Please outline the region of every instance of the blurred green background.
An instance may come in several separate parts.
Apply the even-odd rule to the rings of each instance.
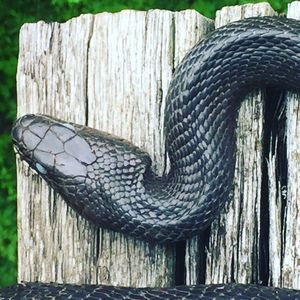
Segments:
[[[82,0],[55,0],[49,1],[27,0],[23,1],[17,0],[2,0],[0,3],[0,59],[0,97],[1,101],[0,112],[0,212],[0,287],[15,283],[17,274],[17,258],[16,207],[16,191],[15,160],[10,139],[10,129],[16,114],[16,85],[15,80],[18,52],[18,32],[23,23],[30,22],[35,22],[42,19],[46,21],[64,21],[74,16],[77,16],[83,13],[96,13],[106,11],[114,12],[129,8],[131,9],[144,10],[155,8],[174,10],[180,10],[190,8],[196,9],[201,13],[208,17],[213,18],[215,14],[216,10],[224,6],[251,3],[262,2],[263,1],[239,0],[218,0],[214,1],[208,0],[148,0],[100,0],[96,1]],[[273,8],[279,12],[284,12],[291,1],[283,0],[268,0]]]

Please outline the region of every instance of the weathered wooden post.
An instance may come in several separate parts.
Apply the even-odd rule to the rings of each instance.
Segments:
[[[260,235],[261,224],[260,220],[261,216],[261,206],[262,196],[262,183],[263,154],[264,132],[263,128],[266,94],[265,90],[257,90],[248,95],[242,103],[239,113],[238,119],[237,138],[237,152],[235,176],[232,194],[232,200],[225,209],[223,214],[212,225],[212,232],[209,241],[207,260],[206,283],[229,282],[233,280],[244,283],[258,282],[261,280],[259,267],[261,242]],[[269,4],[265,3],[260,4],[226,7],[217,12],[215,21],[216,27],[223,26],[231,22],[250,17],[263,16],[274,16],[276,14]]]
[[[265,153],[263,124],[266,108],[264,102],[266,91],[255,91],[243,104],[239,115],[238,140],[238,151],[233,199],[219,219],[214,222],[209,232],[177,246],[159,246],[141,242],[120,234],[96,228],[75,214],[41,179],[18,161],[18,202],[19,260],[18,281],[31,281],[106,284],[128,286],[169,286],[175,283],[195,284],[201,282],[263,282],[278,286],[300,288],[299,250],[300,216],[296,212],[299,208],[299,201],[293,191],[298,191],[292,184],[299,184],[292,176],[297,176],[297,149],[288,150],[288,178],[286,214],[282,224],[274,229],[273,215],[280,215],[281,211],[275,209],[270,201],[268,215],[270,225],[263,233],[270,231],[268,244],[261,236],[262,221],[265,217],[264,193],[266,173],[272,174],[267,182],[269,199],[282,198],[279,180],[272,171],[276,157]],[[148,151],[153,159],[155,170],[161,174],[166,167],[163,132],[163,117],[166,94],[173,70],[188,50],[207,33],[213,30],[213,22],[194,11],[173,12],[154,10],[148,12],[126,11],[115,14],[82,15],[63,24],[41,22],[23,25],[20,35],[20,52],[17,78],[18,98],[18,116],[28,113],[42,113],[94,127],[121,136]],[[276,14],[267,3],[226,8],[218,12],[215,22],[216,28],[244,17]],[[298,101],[287,107],[287,145],[299,145],[293,135],[298,136],[293,114],[298,111]],[[300,16],[299,3],[294,2],[289,9],[289,17]],[[269,264],[267,274],[261,271],[262,262]],[[267,172],[263,170],[265,160],[270,157]],[[263,250],[266,245],[269,258],[265,259]],[[175,272],[179,273],[175,282]]]
[[[280,264],[282,268],[279,272],[278,268],[272,268],[277,271],[274,283],[280,285],[289,287],[300,288],[300,213],[300,195],[299,188],[300,152],[299,148],[300,142],[300,124],[299,122],[300,96],[289,92],[286,96],[287,105],[286,110],[286,144],[287,148],[286,152],[287,162],[287,179],[286,194],[283,195],[285,202],[286,200],[282,227],[284,234],[280,235],[283,239],[278,241],[277,249],[281,245],[281,257]],[[300,1],[296,1],[288,5],[288,12],[287,17],[300,20]],[[275,219],[273,223],[276,223]]]

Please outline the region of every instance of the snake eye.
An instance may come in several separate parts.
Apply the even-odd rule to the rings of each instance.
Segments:
[[[36,163],[36,168],[38,172],[45,175],[46,173],[47,175],[47,170],[41,165],[42,164]]]

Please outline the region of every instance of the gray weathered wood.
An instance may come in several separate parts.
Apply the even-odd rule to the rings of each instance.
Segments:
[[[269,255],[270,259],[269,266],[269,284],[280,287],[300,288],[300,238],[300,222],[299,209],[300,205],[299,196],[299,171],[300,167],[299,162],[300,127],[299,120],[299,106],[300,96],[289,92],[285,96],[286,110],[280,110],[285,113],[286,121],[285,129],[286,147],[287,171],[287,186],[283,185],[277,170],[279,158],[277,152],[278,143],[283,143],[275,136],[276,142],[272,153],[270,152],[268,161],[269,185],[269,210],[270,214],[269,229]],[[297,1],[289,4],[287,17],[290,18],[300,19],[300,2]]]
[[[62,200],[49,189],[47,184],[23,165],[18,163],[18,222],[18,281],[53,281],[62,282],[68,280],[72,282],[96,282],[97,273],[93,269],[89,270],[85,267],[92,264],[95,259],[97,237],[95,228],[80,218],[64,204]],[[84,124],[86,105],[85,100],[87,71],[85,63],[78,63],[86,61],[88,53],[88,47],[93,20],[92,15],[87,15],[71,20],[63,25],[56,23],[47,24],[41,21],[35,24],[27,24],[22,27],[20,34],[20,50],[17,79],[18,105],[18,116],[27,113],[44,113]]]
[[[269,247],[269,254],[272,259],[270,260],[269,265],[270,274],[269,279],[269,283],[275,286],[280,286],[281,270],[281,260],[282,256],[281,249],[282,243],[281,230],[282,224],[281,220],[282,198],[282,192],[277,193],[283,189],[282,185],[278,179],[277,172],[277,157],[276,153],[278,148],[278,139],[275,135],[275,145],[273,149],[275,153],[269,152],[268,163],[268,177],[269,199],[270,226],[269,232],[271,237]],[[270,145],[272,145],[272,141],[270,141]],[[272,139],[274,138],[272,135]]]
[[[88,125],[125,138],[144,149],[149,153],[153,160],[157,171],[162,172],[164,165],[164,145],[161,132],[162,125],[162,112],[164,105],[164,98],[172,73],[173,66],[172,55],[172,36],[173,16],[171,12],[157,10],[148,12],[124,11],[118,14],[104,13],[95,16],[93,31],[90,43],[88,62],[88,87],[87,91],[88,107]],[[164,286],[172,283],[174,253],[172,247],[154,246],[108,230],[99,229],[100,253],[97,264],[106,270],[109,275],[106,280],[101,282],[126,286]]]
[[[287,93],[287,103],[286,114],[287,122],[286,126],[288,171],[287,178],[287,194],[284,220],[284,229],[285,233],[283,236],[284,245],[283,250],[282,271],[281,286],[291,287],[293,288],[300,289],[300,179],[299,175],[300,165],[300,123],[299,119],[300,105],[300,95],[298,94]],[[288,5],[288,12],[287,17],[300,20],[300,1],[296,1]]]
[[[279,286],[281,286],[300,289],[300,172],[299,174],[300,166],[300,124],[299,120],[300,104],[300,94],[287,93],[287,104],[286,113],[287,119],[286,130],[287,156],[288,166],[286,204],[283,221],[284,223],[280,237],[282,237],[283,244],[282,251],[282,259],[281,282]],[[297,7],[298,18],[300,19],[300,6]]]
[[[260,212],[262,169],[263,118],[264,104],[263,105],[264,93],[260,91],[256,91],[251,94],[243,101],[239,112],[237,132],[237,150],[235,174],[232,195],[232,199],[226,206],[223,212],[217,220],[211,225],[211,234],[207,251],[206,283],[232,282],[250,283],[254,281],[259,282],[259,254]],[[258,4],[249,4],[241,6],[224,7],[221,11],[217,11],[215,23],[217,27],[248,17],[270,15],[274,15],[275,13],[267,2]]]

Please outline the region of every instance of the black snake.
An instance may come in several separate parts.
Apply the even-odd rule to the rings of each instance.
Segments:
[[[221,28],[196,45],[185,57],[175,72],[167,97],[165,119],[166,146],[170,161],[170,172],[161,178],[153,172],[149,155],[128,142],[103,132],[80,125],[68,123],[44,115],[25,115],[17,120],[12,131],[13,142],[21,158],[29,163],[65,200],[79,214],[101,227],[113,229],[150,242],[163,243],[185,240],[197,234],[207,227],[219,213],[227,200],[231,187],[235,162],[235,133],[237,112],[244,95],[255,87],[275,86],[294,91],[300,91],[300,22],[290,19],[265,17],[246,19]],[[247,285],[217,285],[182,287],[161,290],[124,288],[97,286],[48,285],[36,283],[26,283],[4,290],[0,296],[31,295],[41,293],[57,296],[69,292],[75,297],[84,298],[90,293],[100,299],[117,297],[131,299],[190,299],[215,297],[219,299],[271,299],[300,298],[300,291],[295,291]]]

